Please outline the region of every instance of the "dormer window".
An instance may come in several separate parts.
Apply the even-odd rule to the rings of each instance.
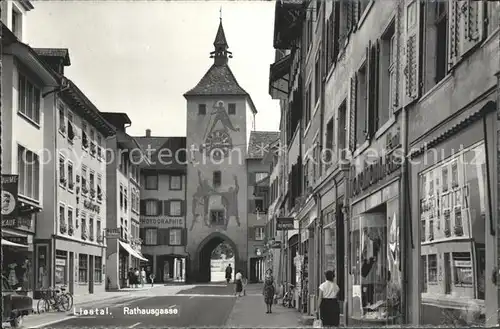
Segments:
[[[198,114],[201,115],[206,115],[206,104],[199,104],[198,107]]]

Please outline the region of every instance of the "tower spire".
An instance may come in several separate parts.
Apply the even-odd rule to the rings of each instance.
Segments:
[[[210,54],[212,59],[214,57],[214,64],[219,66],[224,65],[228,63],[228,58],[232,58],[232,53],[228,50],[228,46],[223,27],[222,22],[222,7],[220,7],[220,21],[217,33],[213,44],[215,49]]]

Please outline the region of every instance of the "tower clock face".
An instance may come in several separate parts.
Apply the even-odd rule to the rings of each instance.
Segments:
[[[208,135],[205,143],[206,145],[206,151],[207,155],[212,156],[215,158],[223,158],[227,157],[232,147],[232,141],[230,136],[226,130],[215,130]]]

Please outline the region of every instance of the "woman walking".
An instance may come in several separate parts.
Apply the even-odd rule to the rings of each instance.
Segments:
[[[339,327],[340,314],[339,303],[337,299],[337,296],[340,289],[337,284],[333,281],[335,276],[333,271],[330,270],[325,272],[326,279],[319,287],[318,305],[320,306],[319,309],[320,313],[318,314],[322,321],[322,325],[325,327]]]
[[[236,283],[235,295],[240,296],[242,296],[241,295],[243,288],[242,279],[243,279],[242,275],[241,270],[238,270],[236,274],[235,275],[235,285]]]
[[[272,305],[274,301],[275,289],[273,277],[270,271],[266,276],[263,291],[264,298],[267,308],[266,314],[272,313]]]

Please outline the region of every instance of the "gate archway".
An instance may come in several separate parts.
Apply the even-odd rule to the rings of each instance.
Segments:
[[[211,263],[212,253],[217,246],[224,242],[228,244],[231,248],[233,252],[234,256],[234,263],[237,267],[239,263],[238,249],[235,243],[228,237],[224,234],[219,232],[214,232],[209,235],[202,241],[198,247],[196,252],[198,269],[196,277],[196,281],[206,283],[211,281]],[[234,274],[235,268],[233,272],[233,277],[234,279]]]

